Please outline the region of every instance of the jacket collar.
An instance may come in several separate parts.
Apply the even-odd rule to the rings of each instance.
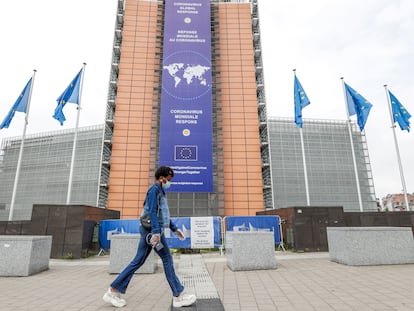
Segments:
[[[165,195],[165,191],[164,190],[160,185],[157,180],[154,184],[156,188],[157,187],[163,194],[164,195]]]

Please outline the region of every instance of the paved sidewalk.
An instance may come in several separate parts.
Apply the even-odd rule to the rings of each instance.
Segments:
[[[225,257],[215,253],[199,255],[176,255],[174,259],[180,275],[180,262],[185,263],[186,270],[191,265],[197,266],[201,260],[213,284],[208,284],[209,296],[217,293],[226,311],[282,310],[286,311],[293,310],[303,311],[310,310],[399,310],[403,311],[414,310],[414,265],[391,265],[354,267],[331,262],[327,253],[300,253],[276,252],[277,270],[238,271],[234,272],[227,267]],[[37,311],[62,311],[117,310],[103,302],[102,296],[115,275],[108,274],[109,256],[102,256],[80,260],[51,260],[49,270],[27,277],[0,277],[0,309],[7,311],[12,310]],[[160,261],[156,274],[136,274],[132,280],[125,296],[129,304],[120,310],[165,311],[170,310],[171,302],[171,294],[163,272]],[[192,287],[191,282],[197,282],[181,275],[186,287]],[[196,292],[203,289],[196,286]]]

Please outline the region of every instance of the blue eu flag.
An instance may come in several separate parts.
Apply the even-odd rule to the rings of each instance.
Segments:
[[[308,105],[310,104],[310,102],[305,92],[298,79],[295,74],[294,81],[294,102],[295,118],[295,122],[301,129],[303,124],[302,119],[302,109]]]
[[[357,116],[357,121],[361,131],[364,129],[372,104],[370,103],[362,96],[348,85],[345,82],[346,98],[349,112],[349,116],[356,114]]]
[[[176,145],[175,148],[175,161],[197,161],[198,159],[198,146],[192,145]]]
[[[53,118],[54,118],[59,121],[62,126],[63,124],[66,119],[63,113],[63,109],[66,104],[66,103],[70,102],[72,103],[79,104],[79,102],[80,84],[83,70],[83,67],[69,85],[59,97],[57,100],[57,106],[54,113]]]
[[[31,77],[21,93],[9,112],[6,116],[2,123],[0,125],[0,129],[4,128],[8,128],[13,118],[16,111],[27,113],[27,107],[29,102],[29,98],[32,81]]]
[[[410,113],[409,113],[393,94],[389,91],[390,101],[391,101],[391,105],[393,116],[393,123],[398,122],[399,126],[400,126],[401,130],[405,130],[410,131],[410,124],[409,120],[411,117]]]

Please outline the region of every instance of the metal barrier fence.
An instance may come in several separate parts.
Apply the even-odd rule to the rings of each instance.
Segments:
[[[222,237],[223,245],[225,240],[225,235],[227,231],[274,231],[274,240],[275,244],[284,251],[285,250],[283,242],[282,230],[280,217],[276,215],[269,216],[224,216],[222,224]],[[223,249],[222,245],[221,252]]]
[[[275,215],[269,216],[227,216],[223,218],[219,217],[172,217],[172,220],[185,235],[185,240],[180,240],[176,234],[167,229],[164,231],[169,248],[189,248],[194,249],[215,248],[219,248],[222,254],[224,247],[225,235],[226,231],[273,231],[275,244],[284,250],[280,216]],[[139,233],[141,225],[139,219],[135,219],[121,220],[118,219],[114,220],[102,220],[99,225],[99,241],[101,252],[110,248],[110,242],[112,234],[133,233]]]
[[[172,248],[190,248],[194,249],[209,248],[217,248],[221,247],[220,230],[222,221],[222,217],[172,217],[171,219],[184,234],[186,239],[180,240],[177,235],[167,228],[164,233],[169,247]],[[135,233],[139,233],[141,225],[139,219],[129,219],[127,220],[101,220],[99,227],[99,242],[101,250],[105,250],[110,248],[110,242],[112,234]]]

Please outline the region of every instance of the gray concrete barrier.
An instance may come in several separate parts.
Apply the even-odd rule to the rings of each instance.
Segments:
[[[0,276],[28,276],[49,269],[49,260],[51,252],[52,240],[52,236],[34,236],[0,235]]]
[[[120,273],[129,263],[135,256],[137,251],[138,245],[140,238],[140,234],[116,234],[111,236],[110,258],[109,273]],[[157,266],[157,259],[158,257],[154,251],[151,252],[143,266],[138,269],[136,273],[155,273]]]
[[[374,265],[397,264],[403,264],[414,263],[414,241],[411,227],[327,227],[327,234],[330,260],[339,263],[349,265]]]
[[[276,267],[275,249],[274,236],[274,232],[256,231],[245,231],[241,232],[235,231],[226,231],[225,240],[225,250],[227,265],[232,271],[243,270],[275,269]]]

